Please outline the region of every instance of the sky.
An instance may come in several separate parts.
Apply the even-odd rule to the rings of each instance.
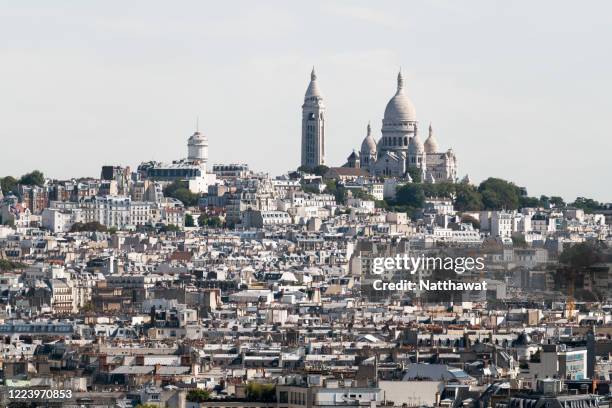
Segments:
[[[457,156],[460,176],[467,174],[477,183],[488,177],[502,177],[527,188],[529,195],[559,195],[569,200],[582,196],[612,202],[612,6],[606,1],[362,1],[253,2],[187,1],[0,1],[0,176],[19,175],[37,168],[53,179],[99,175],[102,164],[136,166],[146,160],[170,161],[186,156],[186,142],[199,118],[199,127],[209,138],[209,167],[215,163],[248,163],[252,169],[277,175],[298,167],[300,159],[301,106],[312,66],[316,67],[318,81],[327,107],[326,164],[340,166],[354,148],[359,148],[369,120],[378,139],[385,105],[395,92],[397,71],[401,68],[405,78],[405,89],[415,105],[421,130],[432,123],[440,148],[453,148]]]

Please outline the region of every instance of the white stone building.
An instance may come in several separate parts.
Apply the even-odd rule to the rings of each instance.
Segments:
[[[428,137],[423,143],[420,135],[414,106],[404,88],[403,74],[399,72],[397,82],[397,90],[386,106],[382,123],[382,137],[376,142],[369,123],[366,136],[362,142],[360,151],[351,153],[344,167],[355,167],[367,169],[370,174],[378,176],[409,177],[409,168],[415,168],[419,170],[423,181],[429,182],[444,181],[453,182],[457,181],[457,159],[452,149],[441,151],[430,124]]]

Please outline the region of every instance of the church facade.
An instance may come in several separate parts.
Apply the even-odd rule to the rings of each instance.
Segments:
[[[404,89],[404,80],[401,70],[397,78],[397,91],[387,104],[382,122],[381,136],[377,142],[372,133],[372,128],[368,123],[366,135],[362,142],[359,150],[354,150],[348,157],[343,167],[348,167],[365,169],[373,176],[410,178],[410,168],[417,169],[421,176],[421,180],[428,182],[437,182],[442,181],[453,182],[457,181],[457,159],[452,149],[441,151],[430,124],[427,139],[422,141],[414,106]],[[304,164],[305,151],[304,150],[305,140],[309,140],[309,134],[305,133],[304,118],[314,118],[313,106],[318,109],[316,113],[324,114],[324,107],[322,97],[313,71],[311,81],[308,88],[303,109],[302,146],[302,164]],[[310,119],[320,127],[316,127],[318,134],[324,135],[324,120],[316,121]],[[307,104],[310,95],[316,94],[316,105]],[[325,143],[322,138],[320,143]]]

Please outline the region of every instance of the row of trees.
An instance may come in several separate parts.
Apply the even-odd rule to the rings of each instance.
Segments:
[[[37,170],[32,171],[23,175],[18,179],[11,176],[7,176],[0,179],[0,187],[3,194],[7,194],[10,192],[15,192],[18,184],[33,186],[31,185],[44,186],[45,178],[43,173]]]
[[[431,184],[421,183],[410,183],[398,188],[395,201],[387,201],[386,205],[395,206],[404,206],[410,208],[422,208],[426,199],[435,197],[452,199],[456,209],[460,211],[503,210],[515,210],[527,207],[543,207],[547,208],[556,207],[565,207],[566,203],[561,197],[557,196],[548,197],[543,195],[538,198],[525,195],[523,190],[511,182],[498,178],[487,178],[478,187],[465,183],[456,183],[444,182]],[[571,206],[582,208],[588,213],[603,207],[592,199],[578,198]]]
[[[500,210],[514,210],[526,207],[532,207],[559,208],[567,205],[561,196],[549,196],[531,197],[526,195],[523,189],[504,179],[491,177],[482,182],[478,187],[465,183],[453,183],[445,182],[430,184],[423,184],[421,171],[417,168],[409,167],[408,172],[414,183],[399,188],[397,200],[376,203],[380,207],[413,208],[421,208],[425,199],[433,197],[452,198],[456,208],[461,211]],[[573,207],[580,208],[589,213],[603,208],[603,204],[589,198],[578,197],[573,203],[568,204]],[[344,203],[346,198],[346,191],[334,181],[328,181],[326,191],[335,195],[338,203]],[[314,168],[300,166],[297,171],[323,176],[329,171],[327,166],[321,165]],[[315,192],[313,188],[311,192]]]
[[[205,226],[216,228],[225,227],[225,222],[218,216],[212,216],[205,214],[201,214],[198,218],[198,226],[202,227]],[[186,214],[185,219],[185,227],[195,227],[195,220],[191,214]]]
[[[0,259],[0,271],[12,271],[16,269],[20,269],[26,267],[23,263],[12,261],[4,259]]]

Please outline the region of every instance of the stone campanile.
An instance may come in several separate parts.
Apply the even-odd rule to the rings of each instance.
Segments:
[[[313,168],[319,165],[325,164],[325,107],[322,96],[318,87],[316,74],[313,66],[311,74],[311,80],[307,89],[302,107],[301,165],[309,168]]]

